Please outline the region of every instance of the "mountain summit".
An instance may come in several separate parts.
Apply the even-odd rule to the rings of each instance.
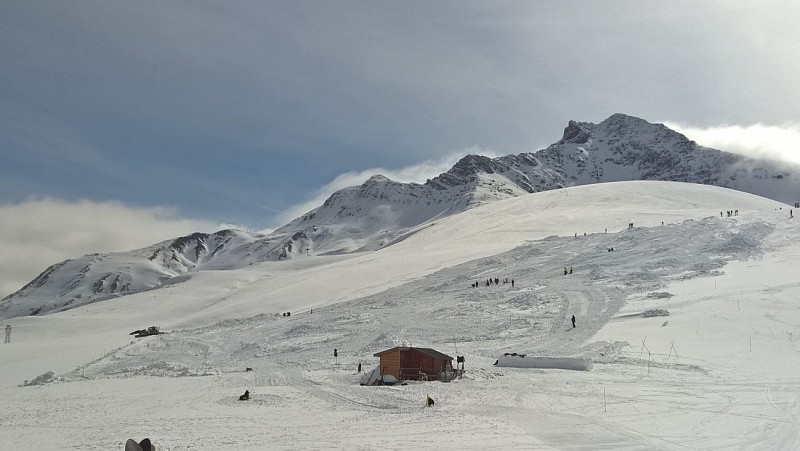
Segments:
[[[193,272],[210,269],[232,269],[264,261],[284,260],[302,256],[318,256],[377,250],[393,244],[430,225],[432,220],[461,212],[487,203],[532,193],[579,185],[628,180],[653,180],[697,183],[732,188],[787,203],[795,202],[800,191],[800,167],[776,161],[757,160],[701,146],[667,127],[623,114],[614,114],[598,124],[569,121],[560,140],[540,151],[496,158],[468,154],[446,172],[421,184],[396,182],[380,175],[373,176],[362,185],[345,188],[332,194],[323,204],[266,236],[255,236],[239,231],[222,231],[212,234],[195,234],[134,251],[102,255],[93,254],[53,265],[22,289],[0,301],[0,317],[32,315],[65,309],[183,281]]]

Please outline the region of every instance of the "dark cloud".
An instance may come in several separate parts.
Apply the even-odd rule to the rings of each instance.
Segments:
[[[797,84],[800,4],[792,1],[758,2],[561,2],[256,2],[171,2],[39,1],[0,3],[0,186],[18,187],[2,194],[4,200],[19,200],[32,193],[72,199],[118,199],[134,205],[169,205],[188,215],[257,226],[275,226],[276,211],[291,209],[341,174],[376,168],[400,169],[476,146],[504,154],[535,150],[557,140],[568,119],[598,121],[618,111],[656,121],[672,121],[700,126],[800,123],[800,89]]]

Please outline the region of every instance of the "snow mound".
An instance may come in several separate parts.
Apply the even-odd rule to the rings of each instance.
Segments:
[[[501,367],[526,368],[560,369],[580,371],[588,371],[592,369],[592,360],[585,358],[557,357],[528,357],[521,355],[506,354],[498,358],[495,365]]]
[[[399,381],[393,376],[388,374],[381,376],[380,371],[380,367],[376,366],[371,372],[365,372],[360,379],[360,385],[380,385],[384,384],[389,385],[394,385]]]
[[[55,372],[49,371],[38,376],[31,381],[25,380],[22,386],[31,386],[42,385],[54,382],[62,381],[63,379],[56,376]]]

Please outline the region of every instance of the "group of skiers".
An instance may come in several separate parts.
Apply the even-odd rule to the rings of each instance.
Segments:
[[[738,209],[734,209],[736,210],[732,210],[726,211],[727,217],[736,216],[738,215]],[[723,217],[723,212],[721,210],[720,214],[720,217]]]
[[[564,268],[564,275],[571,274],[573,273],[573,268],[571,265],[568,270],[566,266]]]
[[[500,278],[494,277],[496,278],[488,278],[485,282],[485,286],[495,285],[499,285],[501,283]],[[514,279],[510,279],[510,282],[508,278],[506,278],[501,282],[504,284],[508,283],[511,283],[512,289],[515,285],[515,283]],[[476,288],[480,286],[480,283],[481,282],[477,281],[471,285],[472,288]]]

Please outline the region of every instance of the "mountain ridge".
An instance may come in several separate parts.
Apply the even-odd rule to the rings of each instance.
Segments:
[[[599,123],[569,121],[560,140],[540,151],[492,158],[480,155],[466,155],[447,171],[421,184],[397,182],[376,174],[360,185],[344,188],[334,193],[321,205],[267,235],[251,235],[241,231],[223,230],[211,234],[197,233],[162,242],[140,250],[110,254],[92,254],[53,265],[24,287],[0,301],[0,317],[47,313],[184,281],[192,272],[211,269],[232,269],[265,261],[283,260],[311,254],[318,256],[377,250],[402,240],[436,218],[452,215],[488,203],[532,193],[580,185],[629,180],[658,180],[698,183],[736,189],[787,203],[792,203],[791,193],[800,191],[800,167],[767,160],[757,160],[701,146],[662,124],[653,124],[639,118],[617,113]]]

